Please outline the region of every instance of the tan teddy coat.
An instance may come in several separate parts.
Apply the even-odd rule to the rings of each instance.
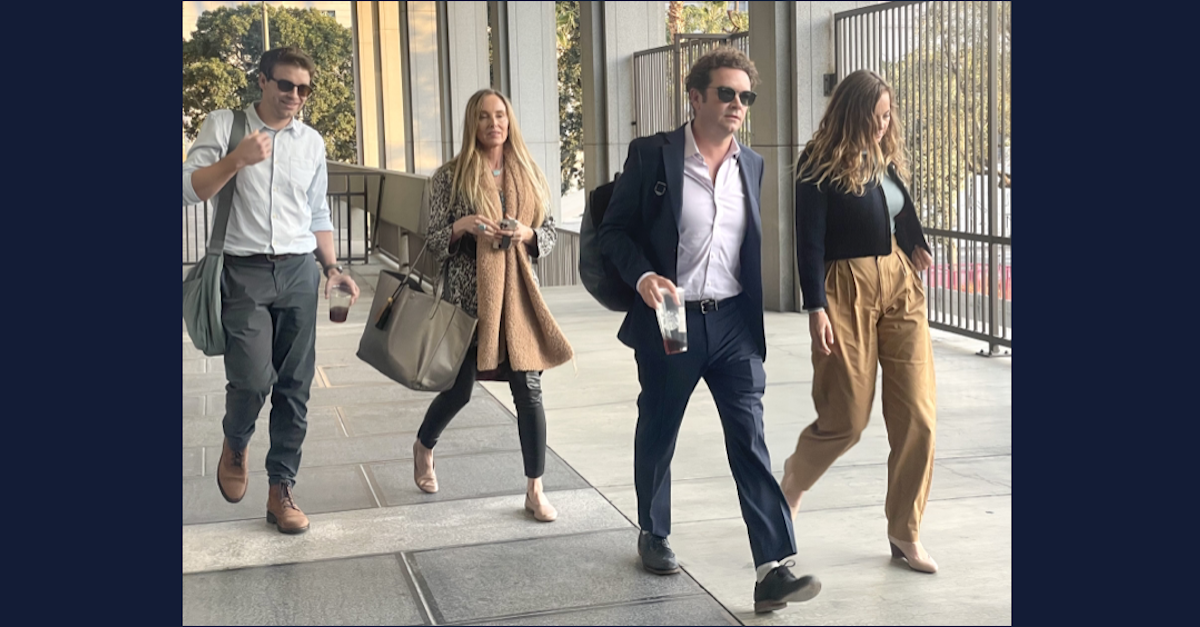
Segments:
[[[463,246],[471,236],[466,234],[451,246],[452,224],[461,217],[481,213],[451,192],[452,169],[444,166],[431,178],[430,201],[431,214],[427,245],[440,263],[450,258],[450,280],[443,296],[477,318],[478,364],[479,371],[494,371],[506,357],[512,371],[544,371],[572,360],[573,350],[542,299],[533,263],[553,250],[557,234],[552,217],[547,214],[542,224],[535,227],[537,252],[533,260],[524,245],[496,251],[487,243]],[[531,182],[521,177],[518,168],[504,168],[505,210],[523,224],[530,225],[536,211],[536,199]],[[501,206],[499,195],[490,175],[485,172],[484,189],[493,194],[494,206]]]

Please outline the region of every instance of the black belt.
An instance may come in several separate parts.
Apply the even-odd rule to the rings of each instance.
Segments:
[[[257,261],[268,261],[272,262],[281,261],[313,254],[311,253],[296,253],[294,254],[280,254],[276,255],[268,254],[259,254],[244,256],[226,255],[240,260]]]
[[[734,296],[723,300],[707,299],[699,301],[685,301],[685,309],[700,311],[700,313],[705,314],[712,311],[716,311],[723,307],[728,306],[738,297]]]

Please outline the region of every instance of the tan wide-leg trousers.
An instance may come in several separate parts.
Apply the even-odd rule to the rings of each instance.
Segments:
[[[885,507],[889,535],[903,541],[916,542],[931,483],[935,440],[935,378],[923,283],[909,259],[900,249],[893,236],[891,255],[834,261],[826,264],[827,312],[833,328],[835,344],[831,355],[825,356],[813,347],[813,397],[818,419],[801,433],[794,453],[785,464],[785,484],[790,496],[810,488],[836,460],[857,443],[867,425],[875,393],[876,363],[882,365],[882,408],[891,451],[888,461],[888,487]]]

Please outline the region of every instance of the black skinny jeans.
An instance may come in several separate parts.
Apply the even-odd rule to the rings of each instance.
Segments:
[[[540,477],[544,474],[546,439],[546,426],[539,371],[513,372],[504,366],[516,406],[519,435],[523,454],[526,477],[531,479]],[[423,446],[433,449],[443,431],[457,414],[470,400],[477,374],[477,345],[470,348],[452,388],[440,393],[431,404],[418,433],[418,438]]]

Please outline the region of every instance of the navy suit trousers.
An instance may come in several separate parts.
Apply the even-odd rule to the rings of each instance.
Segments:
[[[671,475],[670,467],[679,430],[690,396],[703,376],[717,406],[724,432],[727,456],[738,491],[743,518],[746,523],[755,565],[781,560],[796,553],[790,509],[773,474],[764,435],[762,398],[765,390],[765,370],[740,308],[751,306],[744,294],[714,312],[687,311],[688,351],[668,356],[661,343],[640,346],[635,352],[641,389],[638,401],[639,415],[635,438],[635,486],[638,502],[638,523],[643,530],[664,538],[670,534]]]

